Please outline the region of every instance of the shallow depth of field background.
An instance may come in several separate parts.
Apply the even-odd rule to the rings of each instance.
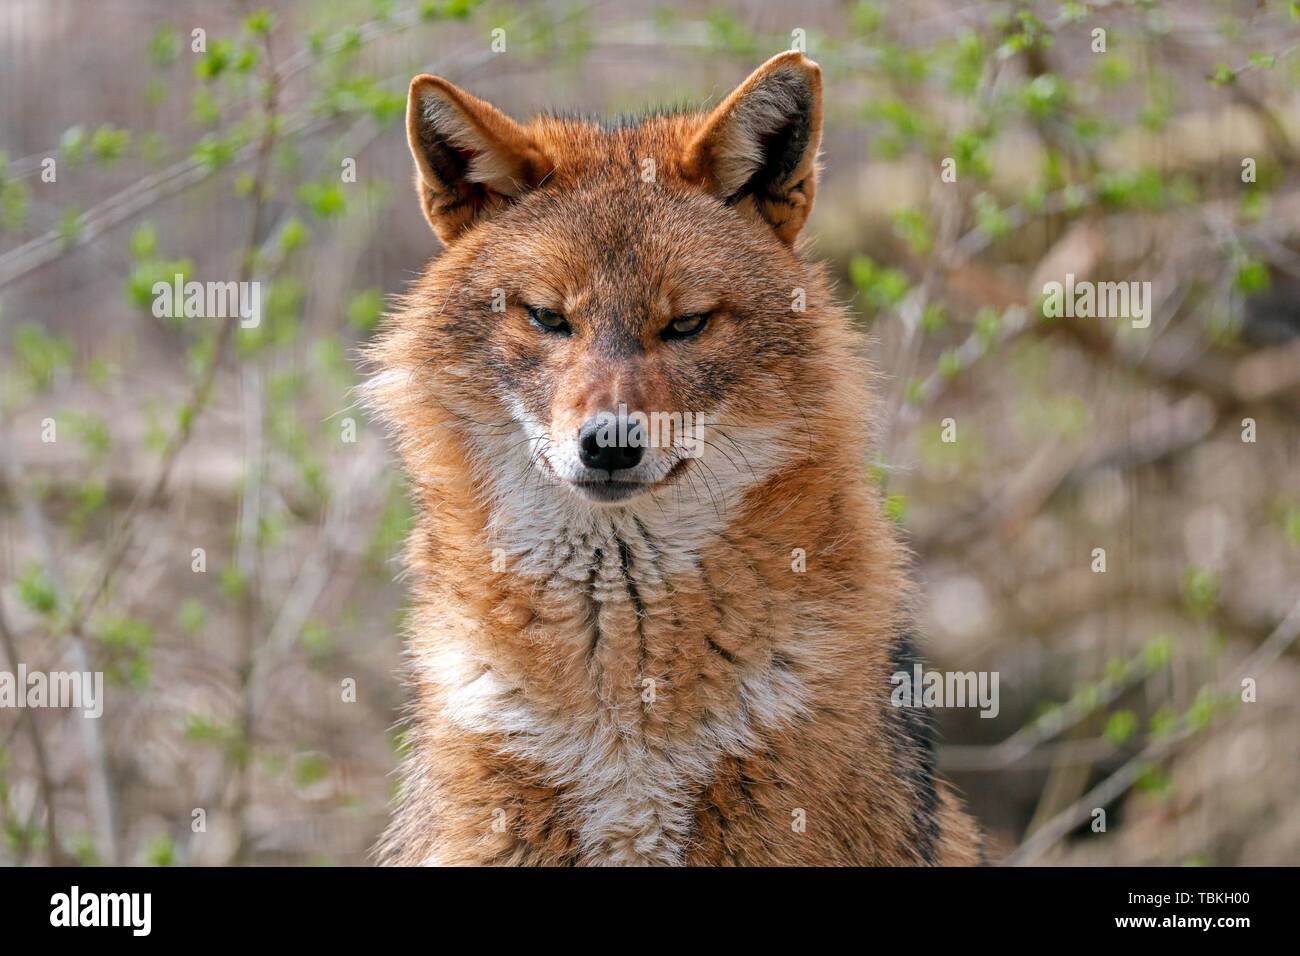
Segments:
[[[916,551],[920,634],[933,667],[1000,673],[1001,714],[943,711],[941,763],[989,833],[992,857],[1021,863],[1300,863],[1300,658],[1294,645],[1300,576],[1300,10],[1290,2],[1080,3],[542,3],[376,0],[221,3],[178,0],[5,0],[0,22],[0,669],[102,669],[110,682],[104,717],[95,724],[65,711],[0,711],[0,863],[362,863],[384,822],[399,751],[401,586],[395,559],[410,516],[382,434],[355,405],[355,348],[372,334],[382,309],[437,249],[415,203],[401,117],[410,76],[436,71],[521,118],[545,108],[608,112],[717,99],[802,30],[827,86],[824,171],[807,237],[811,254],[830,262],[880,367],[880,460],[863,464]],[[1111,319],[1039,320],[1038,293],[1069,271],[1079,279],[1152,281],[1157,305],[1148,331]],[[246,332],[223,320],[154,318],[149,287],[177,272],[198,280],[260,279],[264,323]],[[943,159],[956,159],[957,182],[940,181]],[[193,29],[206,30],[206,54],[191,52]],[[1241,677],[1254,679],[1257,700],[1243,704]],[[1092,831],[1094,805],[1107,811],[1105,833]],[[44,158],[55,159],[56,182],[41,181]]]

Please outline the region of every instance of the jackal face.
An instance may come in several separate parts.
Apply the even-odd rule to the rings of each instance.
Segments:
[[[806,269],[791,248],[811,208],[821,121],[820,70],[798,53],[787,53],[766,63],[711,113],[659,115],[610,127],[587,121],[544,117],[524,126],[438,77],[420,76],[411,85],[407,127],[423,213],[447,248],[408,299],[374,353],[388,371],[424,370],[435,378],[432,396],[469,438],[481,468],[601,506],[619,506],[673,485],[756,481],[758,462],[773,462],[781,431],[799,430],[800,394],[817,351],[814,310],[807,301]]]

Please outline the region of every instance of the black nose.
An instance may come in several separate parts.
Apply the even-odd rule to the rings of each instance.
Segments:
[[[610,415],[601,415],[588,420],[582,427],[579,434],[580,458],[583,465],[592,469],[601,469],[611,472],[616,470],[635,467],[643,458],[644,430],[638,422]]]

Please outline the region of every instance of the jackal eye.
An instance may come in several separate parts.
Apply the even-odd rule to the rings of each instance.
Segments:
[[[528,314],[532,322],[547,332],[566,335],[571,334],[571,329],[565,318],[560,314],[552,310],[541,307],[528,306]]]
[[[688,338],[699,333],[706,325],[709,317],[709,313],[696,313],[674,319],[661,333],[661,338],[667,340]]]

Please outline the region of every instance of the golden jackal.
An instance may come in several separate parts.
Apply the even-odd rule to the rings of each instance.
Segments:
[[[795,51],[770,59],[710,113],[660,113],[612,123],[544,115],[524,126],[441,78],[420,75],[411,84],[407,126],[422,210],[446,248],[404,298],[372,350],[371,399],[393,428],[419,513],[407,554],[414,604],[408,636],[414,712],[400,805],[378,853],[398,864],[888,864],[977,862],[980,838],[948,788],[938,780],[924,713],[890,705],[890,674],[912,669],[905,554],[864,475],[871,420],[870,368],[823,271],[794,248],[814,197],[823,108],[819,67]]]

